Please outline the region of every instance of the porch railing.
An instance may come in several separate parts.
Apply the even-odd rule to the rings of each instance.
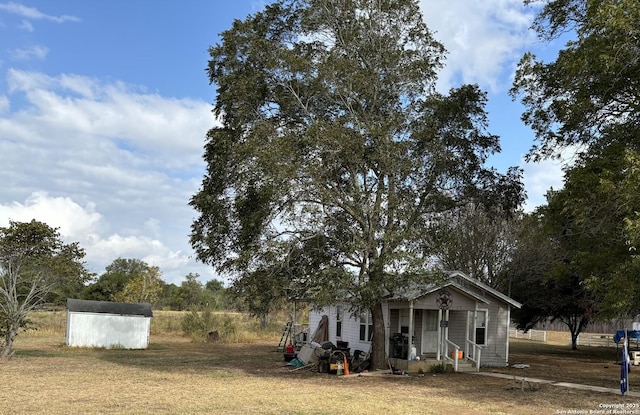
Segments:
[[[478,345],[470,340],[467,340],[468,345],[471,346],[472,353],[471,354],[467,353],[467,359],[475,363],[476,367],[476,371],[480,370],[482,346]]]
[[[452,342],[448,339],[445,339],[445,352],[444,357],[448,360],[452,360],[454,363],[454,371],[458,373],[458,369],[459,353],[460,347],[456,344]],[[449,345],[453,346],[454,349],[453,358],[449,357]]]

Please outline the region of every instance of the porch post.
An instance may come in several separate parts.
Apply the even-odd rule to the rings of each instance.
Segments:
[[[438,313],[438,317],[437,338],[437,354],[436,358],[437,360],[441,360],[442,340],[442,328],[440,323],[442,320],[443,315],[442,310],[443,309],[439,308]]]
[[[447,340],[449,339],[448,336],[449,327],[450,311],[448,308],[446,311],[446,316],[445,318],[447,322],[447,326],[445,329],[445,339]]]
[[[508,365],[509,359],[509,344],[510,338],[509,340],[510,332],[510,310],[511,306],[507,304],[507,308],[506,329],[506,348],[505,359]]]
[[[414,321],[414,301],[412,300],[410,301],[409,314],[409,331],[408,336],[409,334],[408,344],[409,344],[407,360],[411,360],[411,352],[413,349],[413,343]]]
[[[469,355],[469,341],[470,321],[470,311],[467,310],[466,317],[465,339],[465,349],[464,356],[466,359]]]

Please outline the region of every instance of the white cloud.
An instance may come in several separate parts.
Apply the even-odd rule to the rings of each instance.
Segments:
[[[520,59],[523,48],[531,43],[535,35],[528,30],[533,18],[533,11],[529,8],[524,8],[521,0],[457,0],[453,3],[449,0],[421,0],[420,4],[427,24],[431,30],[435,31],[435,37],[443,43],[448,52],[445,69],[441,71],[438,86],[442,92],[461,83],[478,83],[484,88],[489,88],[494,91],[505,89],[505,71],[512,71],[514,62]]]
[[[47,20],[59,23],[63,23],[69,21],[77,22],[81,20],[74,16],[65,15],[57,16],[48,15],[35,8],[26,6],[13,2],[6,3],[0,3],[0,10],[30,19],[39,20]]]
[[[22,21],[19,27],[24,30],[28,32],[34,32],[34,28],[31,22],[27,20],[22,20]]]
[[[4,184],[0,197],[0,217],[23,221],[36,218],[60,229],[66,239],[79,242],[87,253],[86,261],[91,271],[99,273],[117,257],[137,258],[160,267],[167,282],[178,282],[192,271],[209,278],[214,277],[211,269],[195,262],[188,240],[189,229],[195,213],[188,205],[188,200],[198,189],[204,170],[202,151],[206,133],[214,124],[210,104],[199,100],[165,98],[122,83],[104,83],[97,79],[68,74],[53,77],[40,73],[10,69],[7,77],[8,93],[0,97],[0,182]]]
[[[49,52],[48,48],[40,45],[36,45],[28,48],[16,49],[10,51],[9,54],[12,60],[17,61],[24,61],[34,59],[40,60],[44,60]]]
[[[96,206],[91,203],[83,207],[68,197],[53,197],[44,192],[35,192],[23,202],[13,202],[0,205],[0,226],[8,226],[10,220],[21,222],[26,222],[36,219],[58,229],[63,239],[68,242],[79,242],[81,247],[85,249],[87,265],[90,270],[99,274],[116,258],[138,258],[153,266],[157,266],[168,276],[168,282],[176,282],[190,272],[197,272],[211,277],[212,273],[196,264],[191,256],[179,250],[172,250],[158,239],[144,235],[123,235],[116,233],[107,235],[103,232],[109,227],[104,225],[105,217],[96,211]],[[157,220],[149,219],[152,226],[158,226]]]
[[[10,107],[9,101],[8,97],[4,95],[0,95],[0,115],[8,111]]]
[[[563,150],[559,155],[559,159],[541,161],[536,163],[526,163],[523,159],[522,164],[524,171],[524,176],[523,181],[527,190],[528,199],[525,205],[525,211],[530,212],[540,205],[546,205],[547,201],[545,196],[548,190],[561,190],[564,186],[564,170],[571,167],[576,160],[577,155],[580,151],[580,147],[572,146]]]
[[[563,178],[562,163],[555,160],[549,160],[536,163],[523,163],[524,175],[523,180],[527,193],[527,200],[523,209],[527,212],[532,212],[536,207],[547,204],[545,194],[552,188],[557,191],[563,187]]]
[[[83,134],[95,140],[106,139],[117,147],[146,153],[149,157],[136,161],[149,165],[158,162],[163,169],[179,168],[183,166],[200,164],[202,144],[206,131],[213,126],[210,104],[199,100],[165,98],[155,94],[145,94],[123,83],[103,84],[97,80],[76,75],[61,75],[57,77],[11,69],[8,73],[9,93],[24,93],[29,103],[28,111],[17,115],[37,118],[39,125],[76,134]]]
[[[95,205],[90,203],[83,207],[78,204],[68,197],[51,197],[45,192],[36,192],[29,196],[24,203],[16,202],[5,204],[0,204],[0,224],[7,227],[9,220],[25,222],[35,219],[59,229],[61,236],[73,239],[89,234],[96,228],[101,219],[101,215],[95,211]]]

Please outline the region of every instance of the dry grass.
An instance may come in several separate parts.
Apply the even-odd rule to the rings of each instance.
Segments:
[[[519,363],[529,365],[527,369],[506,368],[490,370],[494,372],[511,374],[520,377],[540,378],[550,380],[584,384],[594,386],[618,389],[620,376],[620,351],[613,347],[594,347],[582,346],[575,350],[571,350],[570,346],[560,341],[554,343],[542,344],[524,340],[511,339],[510,356],[510,363],[515,365]],[[640,385],[640,368],[633,367],[629,375],[630,386]],[[636,391],[640,390],[637,386]]]
[[[632,402],[632,398],[586,392],[542,385],[538,389],[521,391],[515,381],[462,374],[450,374],[418,376],[339,377],[306,370],[290,371],[275,348],[280,333],[275,333],[269,340],[235,344],[195,343],[175,332],[152,334],[149,349],[138,351],[71,348],[64,346],[64,334],[42,331],[26,333],[18,339],[16,356],[8,361],[0,361],[0,395],[4,398],[0,413],[168,414],[435,414],[555,414],[562,410],[598,410],[601,403]],[[602,359],[607,357],[613,371],[615,355],[572,354],[567,348],[518,341],[513,343],[512,356],[530,364],[527,376],[539,373],[545,378],[560,370],[551,364],[580,368],[593,364],[582,379],[603,382],[608,376],[615,388],[616,374],[597,370],[596,364],[603,368]],[[631,386],[637,381],[632,372]]]

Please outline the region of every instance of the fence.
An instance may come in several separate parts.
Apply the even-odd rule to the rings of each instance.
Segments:
[[[547,332],[540,330],[535,330],[531,329],[526,332],[513,328],[509,328],[509,335],[511,338],[526,339],[535,341],[546,342],[547,340]]]
[[[594,334],[584,333],[578,334],[577,343],[578,346],[602,346],[607,347],[612,346],[616,346],[612,335]]]
[[[629,318],[621,319],[613,319],[605,321],[599,321],[590,323],[584,328],[583,332],[587,333],[602,334],[611,334],[616,332],[616,330],[627,328],[627,329],[631,329],[634,327],[634,323],[640,322],[640,315],[633,319]],[[541,330],[554,331],[569,332],[566,324],[558,320],[555,321],[547,321],[539,323],[534,326],[534,329]]]

